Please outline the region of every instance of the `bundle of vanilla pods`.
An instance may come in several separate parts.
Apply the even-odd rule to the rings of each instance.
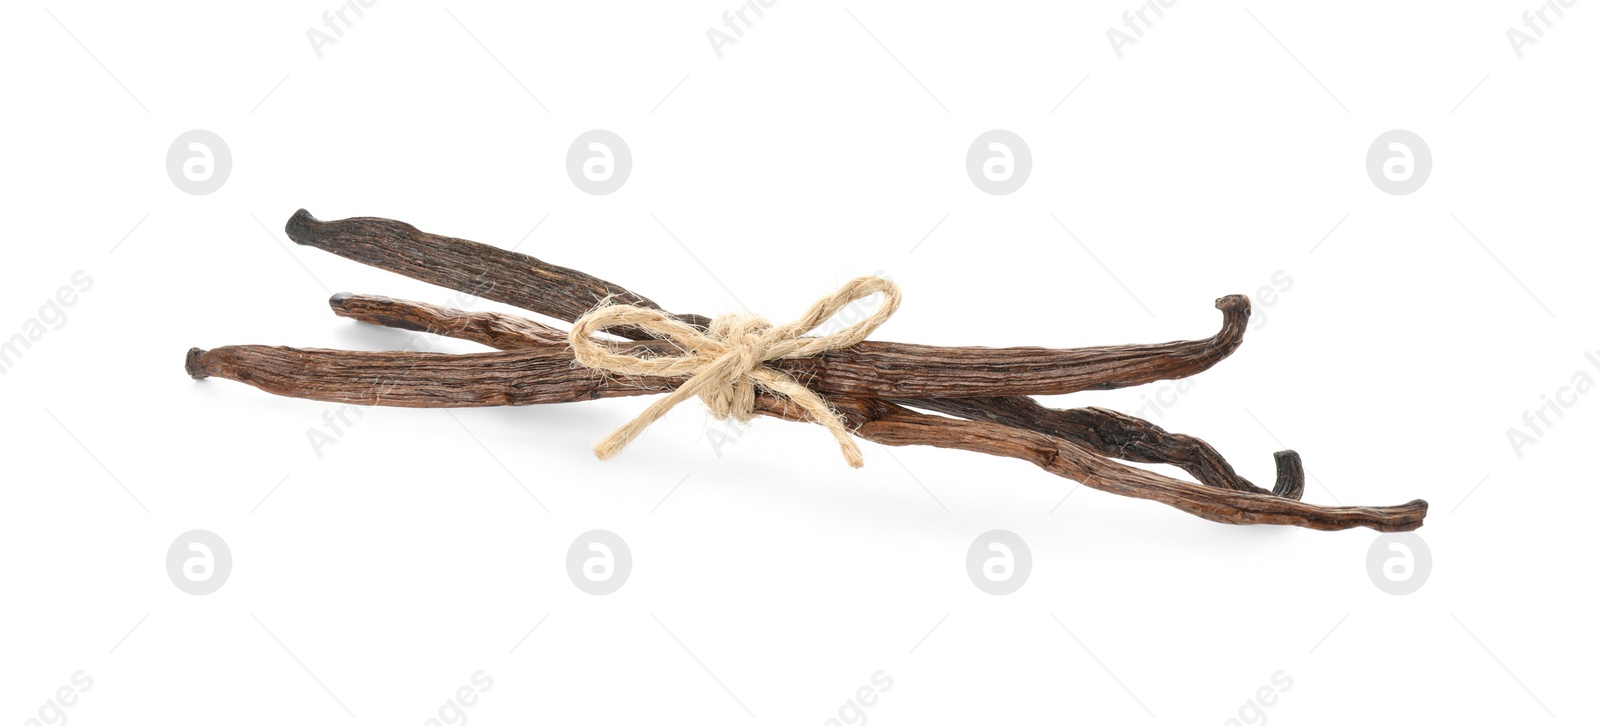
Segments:
[[[1275,453],[1277,476],[1270,490],[1244,480],[1208,443],[1102,408],[1052,409],[1030,397],[1123,387],[1192,376],[1223,360],[1241,344],[1251,310],[1247,297],[1233,294],[1216,300],[1224,322],[1219,333],[1201,340],[1074,349],[943,347],[866,340],[815,355],[766,362],[824,399],[855,437],[887,445],[928,445],[1017,458],[1095,489],[1160,502],[1211,521],[1235,524],[1281,524],[1329,531],[1365,526],[1380,531],[1408,531],[1422,526],[1428,504],[1420,499],[1389,507],[1325,506],[1303,503],[1304,471],[1294,451]],[[189,350],[185,369],[195,378],[217,377],[244,382],[271,393],[330,402],[407,407],[467,407],[553,403],[670,392],[685,383],[686,376],[616,376],[577,363],[569,333],[529,319],[493,312],[470,312],[378,296],[339,293],[328,301],[336,314],[370,324],[432,333],[481,343],[495,351],[465,354],[402,351],[368,352],[247,345]],[[599,278],[494,246],[421,232],[409,224],[377,217],[322,222],[301,209],[286,224],[290,239],[372,266],[572,323],[605,303],[663,310],[648,298]],[[615,327],[601,344],[626,351],[671,355],[683,352],[672,342],[645,328]],[[783,396],[761,388],[748,412],[798,422],[816,422],[814,415]],[[1192,483],[1121,462],[1172,464],[1196,479]],[[706,331],[714,321],[698,314],[666,313],[672,320]]]

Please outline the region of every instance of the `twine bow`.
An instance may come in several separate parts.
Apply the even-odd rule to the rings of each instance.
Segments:
[[[675,391],[651,405],[635,419],[613,432],[594,448],[598,459],[609,459],[673,407],[697,394],[715,417],[746,422],[753,417],[756,385],[792,400],[832,433],[851,467],[862,467],[864,460],[841,416],[821,397],[784,372],[763,364],[773,360],[809,357],[861,342],[897,310],[901,299],[898,285],[878,277],[859,277],[848,282],[836,292],[814,303],[799,320],[779,327],[752,313],[730,313],[715,318],[704,332],[659,310],[628,305],[613,305],[595,309],[577,320],[568,338],[578,362],[587,367],[625,375],[689,378]],[[621,325],[641,328],[673,342],[686,353],[682,355],[646,358],[617,352],[591,334]],[[884,295],[879,308],[868,317],[829,335],[806,336],[849,304],[875,293]]]

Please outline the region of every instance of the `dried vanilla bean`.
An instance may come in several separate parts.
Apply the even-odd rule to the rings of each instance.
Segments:
[[[1279,480],[1272,493],[1254,485],[1237,474],[1221,455],[1199,438],[1168,432],[1144,420],[1099,408],[1049,409],[1026,396],[1002,397],[899,399],[901,404],[967,418],[1034,430],[1071,441],[1111,458],[1178,466],[1206,485],[1299,498],[1303,488],[1304,472],[1294,451],[1278,452]],[[393,298],[342,293],[330,299],[330,306],[337,315],[373,324],[420,331],[469,340],[505,351],[564,342],[565,333],[529,320],[494,312],[467,312]]]
[[[814,358],[786,362],[786,370],[820,393],[911,398],[1065,394],[1085,390],[1104,390],[1186,377],[1206,370],[1233,352],[1241,342],[1249,317],[1249,302],[1243,295],[1229,295],[1215,302],[1224,315],[1223,329],[1210,338],[1159,344],[1060,349],[1033,347],[951,347],[868,341]],[[571,322],[604,300],[656,309],[661,307],[627,288],[523,255],[480,243],[428,234],[404,223],[372,217],[322,222],[300,209],[286,227],[292,240],[370,265]],[[673,314],[678,319],[703,329],[710,320],[694,314]],[[639,331],[610,331],[627,337],[648,338]]]
[[[571,364],[571,352],[551,351],[515,358],[519,361],[540,361],[540,367],[505,375],[503,352],[457,356],[438,354],[333,351],[262,346],[231,346],[207,351],[190,351],[188,369],[195,378],[214,376],[246,382],[270,392],[332,402],[413,407],[465,407],[582,401],[599,397],[637,395],[668,390],[675,382],[665,379],[612,380]],[[1428,505],[1419,500],[1392,507],[1322,507],[1271,494],[1239,491],[1183,481],[1117,463],[1065,439],[1000,424],[920,414],[882,400],[844,396],[829,399],[861,438],[887,445],[928,445],[1027,460],[1052,473],[1107,492],[1157,501],[1209,520],[1234,524],[1282,524],[1327,530],[1367,527],[1383,531],[1403,531],[1420,526]],[[755,413],[796,421],[810,421],[805,412],[782,398],[760,394]],[[563,367],[575,377],[554,379],[543,374]]]

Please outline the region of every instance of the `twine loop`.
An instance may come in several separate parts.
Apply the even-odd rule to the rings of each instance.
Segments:
[[[660,310],[626,305],[611,305],[598,308],[578,319],[568,337],[578,363],[587,367],[628,376],[687,377],[687,381],[667,396],[655,402],[633,420],[611,434],[594,448],[598,458],[609,459],[669,410],[692,396],[699,396],[716,418],[746,422],[753,417],[757,386],[794,401],[836,438],[850,467],[862,467],[863,458],[841,416],[820,396],[780,370],[765,364],[772,360],[810,357],[861,342],[896,311],[901,301],[899,286],[889,280],[871,276],[852,279],[834,293],[815,302],[799,320],[778,327],[756,314],[737,312],[718,316],[704,332]],[[617,351],[591,334],[607,329],[626,326],[640,328],[675,344],[684,354],[676,356],[642,357]],[[819,336],[807,335],[853,302],[880,292],[884,298],[874,313],[833,333]]]

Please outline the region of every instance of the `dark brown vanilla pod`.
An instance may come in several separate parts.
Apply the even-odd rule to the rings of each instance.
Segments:
[[[666,392],[681,381],[669,379],[614,380],[572,364],[571,352],[556,348],[464,355],[421,353],[335,351],[264,346],[230,346],[206,351],[195,349],[188,354],[188,372],[197,379],[214,376],[244,382],[272,393],[330,402],[407,407],[464,407],[555,403]],[[1235,524],[1286,524],[1330,531],[1362,526],[1384,531],[1404,531],[1420,527],[1428,505],[1420,500],[1393,507],[1322,507],[1266,492],[1246,491],[1186,482],[1121,464],[1072,441],[1031,430],[983,421],[969,421],[916,413],[886,401],[845,396],[829,398],[858,437],[886,445],[929,445],[1021,459],[1099,490],[1156,501],[1213,521]],[[803,410],[783,400],[759,394],[755,413],[795,421],[812,421]]]
[[[1221,330],[1209,338],[1150,345],[1108,346],[1082,349],[950,347],[867,341],[795,365],[811,387],[823,393],[843,393],[904,398],[1015,395],[1057,395],[1086,390],[1112,389],[1187,377],[1206,370],[1233,352],[1241,344],[1251,311],[1247,297],[1232,294],[1215,301],[1224,318]],[[662,310],[658,304],[628,288],[528,256],[477,242],[425,233],[403,222],[374,218],[355,218],[324,223],[301,209],[290,219],[286,230],[293,241],[420,280],[570,322],[605,302]],[[673,317],[703,330],[710,322],[704,315],[668,313]],[[608,332],[635,339],[650,339],[644,331],[619,328]]]
[[[1097,408],[1052,410],[1025,396],[995,397],[896,399],[900,404],[974,420],[983,420],[1037,431],[1070,441],[1109,457],[1144,463],[1170,464],[1179,467],[1205,484],[1244,491],[1270,493],[1239,476],[1220,454],[1199,438],[1170,433],[1137,417]],[[559,343],[565,339],[561,331],[524,318],[492,312],[466,312],[427,304],[384,297],[340,293],[328,301],[335,314],[375,325],[420,331],[471,341],[502,350],[526,349]],[[1279,486],[1283,495],[1297,500],[1303,490],[1304,473],[1294,452],[1278,452]],[[1232,347],[1237,348],[1243,325],[1223,334]],[[628,345],[656,347],[664,352],[672,346],[659,341],[644,341]],[[1234,311],[1247,313],[1248,307],[1234,307]]]
[[[1075,349],[946,347],[859,340],[797,358],[773,354],[760,362],[765,376],[797,382],[805,388],[786,395],[824,396],[827,409],[810,408],[761,388],[745,404],[744,413],[833,425],[846,424],[854,436],[889,445],[932,445],[1022,459],[1102,491],[1158,501],[1209,520],[1237,524],[1284,524],[1325,530],[1365,527],[1387,532],[1421,527],[1428,505],[1420,499],[1393,507],[1326,507],[1303,503],[1304,470],[1295,452],[1277,452],[1277,478],[1270,492],[1246,481],[1212,448],[1197,438],[1167,432],[1151,423],[1104,409],[1049,409],[1026,396],[1113,388],[1184,377],[1208,369],[1239,347],[1249,316],[1249,300],[1236,294],[1216,301],[1225,318],[1218,334],[1197,341]],[[630,340],[598,340],[511,315],[464,311],[376,296],[338,294],[328,301],[336,314],[363,322],[460,338],[496,348],[498,352],[457,355],[404,352],[373,353],[238,345],[190,352],[185,364],[191,376],[235,379],[277,394],[335,402],[412,407],[528,405],[696,389],[699,372],[665,360],[689,360],[701,353],[682,341],[721,350],[726,332],[705,316],[668,313],[642,295],[587,274],[479,243],[424,233],[405,223],[369,217],[321,223],[301,209],[288,223],[293,240],[374,266],[570,322],[596,314],[599,303],[628,307],[628,325],[605,330]],[[676,370],[676,375],[613,375],[577,363],[572,346],[582,344],[591,359],[630,356],[638,370]],[[741,331],[726,355],[752,355],[742,347],[771,326],[742,317]],[[1112,461],[1173,464],[1200,481],[1191,483]],[[771,340],[752,350],[776,350],[811,338]],[[957,417],[918,414],[913,407]],[[663,335],[676,323],[686,333]]]

